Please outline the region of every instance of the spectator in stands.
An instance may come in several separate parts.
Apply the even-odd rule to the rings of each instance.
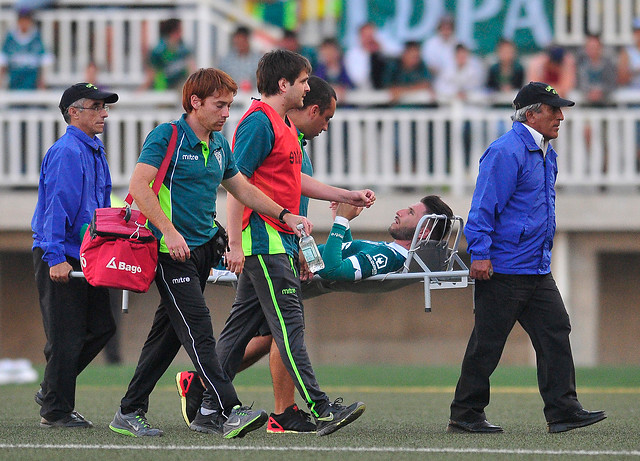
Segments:
[[[625,47],[620,51],[618,66],[618,82],[620,85],[627,86],[634,89],[640,89],[640,18],[637,18],[632,21],[633,35],[632,44]]]
[[[428,92],[433,95],[431,83],[431,75],[421,58],[420,51],[420,43],[416,41],[407,42],[400,58],[396,60],[391,60],[386,67],[384,77],[384,86],[390,89],[392,102],[395,102],[407,93],[423,90]]]
[[[607,105],[609,102],[610,93],[616,88],[617,82],[617,71],[616,64],[612,56],[606,53],[600,38],[597,34],[587,34],[584,47],[580,52],[577,59],[577,89],[581,92],[586,104],[597,106]]]
[[[498,42],[496,49],[496,53],[497,61],[490,66],[488,73],[486,87],[494,96],[498,96],[494,102],[493,107],[507,108],[511,108],[512,93],[519,90],[524,84],[524,68],[517,57],[517,50],[513,42],[502,37]],[[498,128],[498,134],[504,134],[510,127],[505,120],[498,120],[497,124]],[[502,93],[505,97],[501,98]]]
[[[466,100],[470,92],[480,91],[485,80],[484,76],[485,72],[482,61],[475,55],[463,44],[459,43],[455,48],[454,63],[446,65],[440,72],[434,83],[434,87],[437,93],[440,98],[454,98]]]
[[[454,29],[454,22],[451,16],[445,15],[439,21],[437,30],[437,34],[426,40],[423,46],[422,53],[423,60],[436,80],[444,69],[453,67],[455,63],[455,49],[458,42],[455,36]]]
[[[192,51],[185,45],[183,41],[181,20],[173,18],[161,22],[160,27],[160,33],[161,37],[159,42],[152,50],[148,58],[147,79],[142,89],[164,90],[181,88],[187,76],[195,70],[195,62],[192,55]]]
[[[256,19],[262,22],[265,22],[286,30],[295,30],[298,26],[298,1],[294,0],[247,0],[247,8]]]
[[[631,89],[636,90],[640,90],[640,18],[637,18],[632,21],[633,35],[632,44],[623,48],[620,53],[618,63],[618,83]],[[636,122],[636,145],[640,146],[640,122]],[[640,170],[640,147],[636,148],[636,170]],[[633,103],[631,107],[637,107],[638,103]]]
[[[243,26],[239,26],[232,35],[232,46],[227,55],[222,58],[220,62],[220,69],[224,71],[230,75],[238,85],[239,89],[243,91],[255,91],[256,87],[256,76],[255,71],[261,54],[251,50],[250,39],[251,33],[248,27]]]
[[[7,33],[0,54],[0,81],[4,80],[4,74],[7,74],[7,88],[11,90],[26,90],[45,89],[45,84],[43,75],[45,67],[53,62],[53,58],[46,50],[41,38],[40,33],[34,22],[32,10],[23,9],[18,12],[17,21],[17,27]]]
[[[316,50],[314,48],[301,45],[297,32],[292,29],[285,29],[282,38],[279,43],[279,48],[291,51],[300,54],[308,59],[313,69],[317,64]]]
[[[489,68],[487,80],[487,88],[492,91],[497,92],[510,92],[519,90],[524,85],[524,69],[517,57],[517,50],[515,44],[511,41],[502,37],[498,43],[496,51],[497,62],[493,63]]]
[[[383,88],[383,80],[386,64],[386,59],[383,53],[383,49],[376,36],[376,26],[372,23],[366,23],[359,28],[359,43],[348,49],[345,54],[345,64],[348,76],[358,89],[379,89]]]
[[[576,69],[575,58],[572,53],[557,45],[552,45],[544,51],[532,57],[529,62],[527,69],[527,81],[541,82],[545,82],[554,87],[560,96],[567,96],[571,91],[575,89],[576,81]]]
[[[338,41],[334,38],[325,38],[319,47],[318,59],[318,63],[313,69],[314,74],[328,82],[335,90],[338,96],[338,100],[341,100],[348,89],[355,88],[347,72],[343,57],[342,49]]]
[[[600,107],[608,105],[610,101],[610,95],[617,85],[617,68],[614,59],[605,52],[600,37],[596,34],[587,34],[583,48],[579,53],[577,59],[577,88],[580,92],[584,100],[584,105]],[[607,168],[608,158],[606,121],[586,121],[584,129],[584,138],[589,152],[592,142],[597,144],[603,142],[603,162],[600,167],[604,172]],[[592,134],[593,126],[599,125],[602,129],[601,140],[593,139]]]
[[[45,9],[54,6],[55,0],[16,0],[14,4],[14,8],[18,10],[26,9],[30,10]]]

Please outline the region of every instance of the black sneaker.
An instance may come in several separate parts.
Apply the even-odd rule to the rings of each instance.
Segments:
[[[364,403],[360,402],[356,402],[347,407],[342,405],[343,398],[338,398],[332,403],[330,403],[326,410],[321,415],[316,418],[317,426],[317,435],[320,436],[327,435],[341,428],[354,421],[363,414],[366,407]]]
[[[90,428],[94,426],[91,421],[87,420],[76,412],[73,412],[68,415],[64,417],[54,421],[50,421],[42,417],[40,422],[40,426],[46,428]]]
[[[178,394],[181,399],[181,405],[182,415],[188,427],[193,421],[197,417],[198,411],[201,406],[205,389],[197,372],[193,371],[183,371],[176,374],[176,383]]]
[[[267,425],[267,433],[316,433],[316,425],[311,419],[311,415],[299,409],[297,405],[294,404],[286,409],[283,413],[279,414],[270,413]]]
[[[263,410],[252,410],[251,407],[236,405],[232,410],[229,417],[223,426],[223,434],[224,438],[244,437],[247,433],[257,429],[266,423],[268,417],[266,412]]]
[[[44,397],[42,388],[40,388],[34,395],[34,399],[36,403],[40,406],[42,406]]]
[[[223,435],[223,426],[225,422],[224,416],[217,412],[209,415],[203,415],[200,410],[198,410],[194,419],[190,424],[190,429],[198,432]]]
[[[145,412],[141,409],[139,409],[132,413],[123,414],[120,407],[115,415],[113,420],[109,426],[110,429],[115,432],[121,434],[135,437],[150,436],[163,436],[163,431],[157,428],[151,427],[146,418]]]
[[[42,388],[40,388],[34,395],[34,399],[36,403],[40,406],[42,406],[44,397]],[[71,414],[71,415],[75,415],[78,419],[85,419],[84,416],[79,413],[75,410],[73,410]]]

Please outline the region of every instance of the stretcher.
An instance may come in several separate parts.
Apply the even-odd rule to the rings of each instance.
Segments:
[[[302,283],[302,299],[307,299],[335,291],[363,293],[387,292],[397,290],[415,283],[424,283],[424,304],[425,312],[431,312],[431,290],[438,289],[465,288],[473,284],[468,268],[459,256],[458,249],[464,224],[463,219],[459,216],[448,218],[444,215],[428,214],[421,218],[414,233],[405,263],[401,269],[391,273],[376,275],[357,281],[344,281],[326,280],[315,274],[311,280]],[[206,282],[236,287],[237,281],[236,275],[230,271],[214,269]],[[439,239],[432,238],[434,230],[442,220],[449,220],[446,230]],[[128,300],[129,292],[123,290],[122,307],[124,313],[128,312]],[[81,271],[71,271],[70,277],[85,277]]]
[[[302,299],[309,299],[327,293],[339,291],[345,292],[370,293],[394,291],[415,283],[423,283],[424,287],[425,312],[431,312],[431,290],[438,289],[465,288],[474,282],[469,277],[469,269],[457,254],[464,222],[460,215],[449,218],[444,215],[429,214],[422,217],[417,226],[403,267],[396,272],[371,276],[365,279],[356,281],[338,281],[324,279],[315,274],[311,280],[302,283]],[[230,271],[214,269],[207,282],[234,286],[237,281],[236,275]],[[449,219],[447,229],[439,239],[432,239],[433,231],[440,222]]]

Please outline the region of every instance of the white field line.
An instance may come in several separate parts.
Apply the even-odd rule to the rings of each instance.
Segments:
[[[262,451],[279,452],[291,451],[308,452],[335,452],[376,453],[403,453],[462,454],[466,453],[477,454],[535,455],[552,456],[563,456],[567,455],[588,456],[640,456],[640,451],[614,450],[548,450],[514,449],[462,448],[450,448],[444,447],[440,448],[380,447],[313,447],[291,446],[287,447],[259,446],[250,446],[242,447],[222,445],[210,446],[169,445],[165,446],[153,445],[100,445],[66,444],[57,445],[53,444],[0,444],[0,449],[40,449],[73,450],[81,449],[90,450],[143,450],[166,451],[251,451],[258,452]]]
[[[443,393],[452,394],[455,390],[455,386],[363,386],[359,385],[351,386],[333,386],[323,386],[328,393],[341,392],[368,393],[378,393],[389,394],[393,393],[408,394],[428,394]],[[579,394],[640,394],[640,387],[630,387],[578,387]],[[491,386],[491,394],[539,394],[539,389],[535,386]],[[244,385],[239,385],[234,388],[247,392],[272,392],[272,387],[262,385],[258,386]]]
[[[455,386],[364,386],[360,385],[346,386],[329,385],[322,388],[329,393],[344,392],[364,393],[403,394],[434,394],[441,393],[452,394],[455,390]],[[581,394],[640,394],[640,387],[635,386],[601,387],[579,387],[577,391]],[[535,386],[492,386],[491,391],[492,394],[538,394],[540,390]],[[246,385],[243,384],[235,386],[236,390],[244,392],[265,392],[272,393],[273,389],[271,385]],[[122,390],[121,386],[110,385],[106,386],[80,385],[76,389],[89,390],[87,389]],[[155,388],[157,390],[175,392],[175,386],[165,385],[160,385]]]

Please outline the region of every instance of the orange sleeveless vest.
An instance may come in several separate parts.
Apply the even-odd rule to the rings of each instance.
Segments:
[[[239,124],[249,115],[259,110],[263,112],[270,120],[275,136],[274,145],[271,152],[248,180],[277,203],[295,214],[299,214],[299,209],[301,190],[301,175],[302,153],[296,127],[290,121],[290,126],[286,124],[277,112],[271,106],[255,99],[248,110],[243,116]],[[285,224],[281,223],[278,219],[260,214],[261,218],[278,231],[292,234],[294,232]],[[253,210],[245,206],[243,217],[242,229],[246,228],[249,223],[249,219]],[[233,143],[235,147],[235,133]]]

